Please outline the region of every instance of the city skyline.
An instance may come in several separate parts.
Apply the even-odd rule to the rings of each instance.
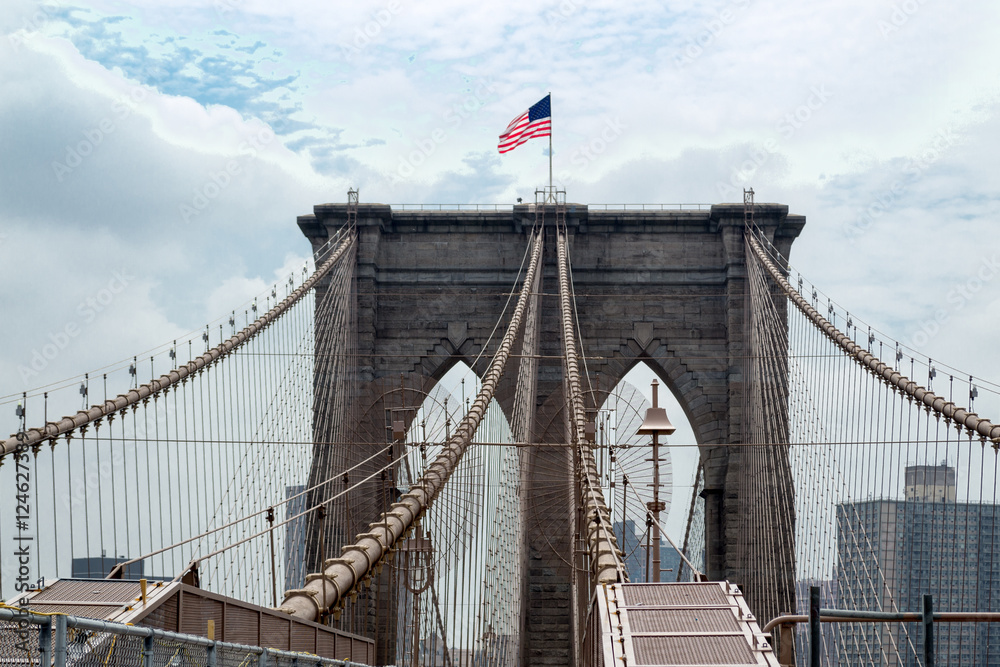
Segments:
[[[834,604],[838,608],[911,611],[920,609],[925,594],[933,595],[934,611],[996,611],[1000,605],[994,594],[1000,582],[1000,568],[994,555],[1000,523],[997,504],[956,501],[955,468],[944,465],[911,465],[904,470],[907,483],[904,499],[886,499],[840,503],[837,507],[838,558]],[[918,656],[923,647],[923,634],[916,624],[880,624],[849,625],[837,639],[840,665],[859,664],[879,655],[889,665],[918,665],[917,656],[908,654],[906,646],[916,646]],[[1000,632],[989,623],[965,625],[940,624],[935,631],[935,657],[949,664],[953,658],[961,664],[994,664],[995,647],[1000,641]]]

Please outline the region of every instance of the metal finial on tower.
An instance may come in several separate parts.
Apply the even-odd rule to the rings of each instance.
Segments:
[[[347,225],[348,229],[352,229],[356,226],[359,198],[359,190],[352,188],[348,191],[347,214]]]

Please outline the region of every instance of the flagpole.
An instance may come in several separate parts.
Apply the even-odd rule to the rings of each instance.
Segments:
[[[550,130],[549,135],[550,141],[549,152],[550,174],[549,195],[554,201],[553,179],[552,156],[552,140],[551,117],[551,92],[548,93],[550,101]]]

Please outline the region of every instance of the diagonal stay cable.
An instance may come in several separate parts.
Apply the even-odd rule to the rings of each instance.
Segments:
[[[342,557],[329,559],[324,563],[322,572],[308,575],[305,588],[287,592],[280,609],[288,614],[309,620],[315,620],[357,587],[375,566],[382,561],[431,505],[455,470],[469,446],[486,412],[521,328],[536,273],[539,268],[542,244],[542,236],[535,234],[529,267],[511,321],[483,381],[481,390],[453,435],[420,477],[405,494],[374,522],[369,525],[368,532],[359,534],[355,543],[342,547]]]
[[[319,507],[324,506],[371,481],[377,477],[382,471],[392,468],[401,462],[411,452],[407,451],[365,477],[359,480],[331,497],[284,520],[273,524],[262,530],[244,537],[238,541],[227,544],[203,556],[193,559],[181,574],[174,577],[173,581],[178,581],[184,573],[190,570],[200,562],[214,556],[224,553],[233,548],[269,533],[275,529],[283,527],[311,513]],[[203,536],[198,536],[164,548],[145,556],[127,562],[131,563],[164,552]],[[234,521],[230,525],[240,524],[254,517],[267,512],[271,507]],[[388,445],[378,453],[384,453],[389,449]],[[331,479],[336,479],[339,474]]]
[[[29,446],[50,440],[134,405],[169,388],[228,355],[245,344],[283,315],[317,284],[342,257],[355,240],[352,234],[345,237],[334,253],[296,290],[266,313],[230,338],[202,355],[160,377],[105,402],[63,418],[57,422],[50,422],[40,428],[32,428],[15,435],[0,443],[0,459],[20,446]]]
[[[230,528],[265,514],[269,511],[290,503],[312,491],[335,481],[339,481],[344,473],[350,472],[385,454],[390,446],[386,446],[346,470],[336,472],[334,475],[314,486],[303,490],[282,500],[268,507],[232,520],[226,524],[208,529],[201,533],[137,557],[116,564],[114,568],[107,578],[117,578],[117,573],[127,566],[182,546],[202,539],[220,531]],[[382,471],[394,465],[395,460],[376,470],[372,474],[330,497],[324,501],[304,510],[273,527],[279,527],[312,512],[320,506],[324,506],[373,478]],[[226,551],[225,547],[218,552]]]
[[[826,336],[842,349],[858,364],[896,389],[942,416],[964,426],[967,430],[993,442],[995,448],[1000,447],[1000,425],[978,417],[975,413],[957,406],[952,402],[924,388],[880,360],[867,350],[859,345],[824,318],[790,285],[781,272],[768,257],[756,239],[749,235],[748,240],[760,261],[796,307]]]

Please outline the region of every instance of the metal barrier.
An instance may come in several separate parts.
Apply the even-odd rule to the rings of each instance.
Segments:
[[[1000,623],[1000,612],[933,612],[933,595],[923,595],[923,608],[921,612],[887,612],[856,610],[820,609],[819,587],[810,587],[810,606],[808,615],[790,614],[776,617],[765,625],[764,632],[779,631],[778,646],[779,661],[782,667],[795,665],[794,647],[791,638],[791,630],[796,623],[809,623],[809,667],[820,667],[820,624],[826,622],[843,623],[866,622],[880,623],[901,622],[918,622],[922,624],[925,638],[923,644],[922,663],[923,667],[933,667],[935,654],[934,633],[934,623],[951,622]]]
[[[511,204],[389,204],[393,210],[448,211],[511,211],[515,206]],[[623,204],[586,204],[590,210],[636,210],[640,211],[669,210],[711,210],[712,204],[704,203],[638,204]]]
[[[589,210],[603,210],[607,211],[620,210],[626,211],[631,210],[645,211],[666,210],[711,210],[713,204],[701,203],[682,203],[660,204],[588,204]]]
[[[390,204],[389,206],[394,210],[402,211],[406,210],[413,211],[417,210],[424,211],[513,211],[514,204]]]
[[[134,626],[60,614],[44,615],[9,607],[0,607],[0,666],[73,667],[77,665],[100,665],[104,667],[264,667],[310,667],[314,666],[367,667],[361,663],[324,658],[315,655],[214,641],[200,636],[180,634],[146,627]]]

